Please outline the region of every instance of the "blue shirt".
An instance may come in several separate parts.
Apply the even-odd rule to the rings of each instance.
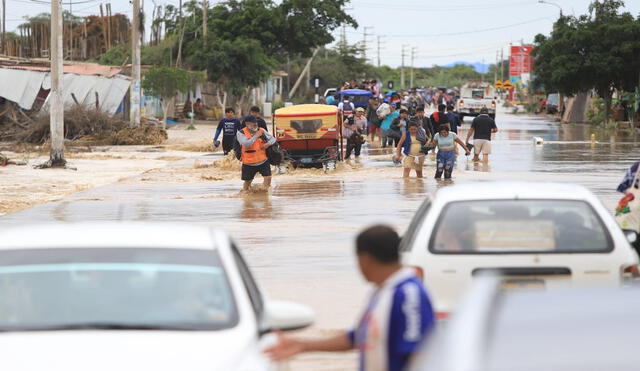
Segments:
[[[450,128],[452,132],[458,133],[458,127],[462,125],[459,115],[453,112],[449,112],[446,114],[450,124]]]
[[[390,371],[401,371],[406,369],[411,355],[416,351],[435,324],[435,318],[431,303],[421,282],[413,273],[412,269],[404,268],[392,276],[372,295],[368,305],[357,327],[348,333],[348,337],[360,353],[360,371],[383,369]]]
[[[242,125],[240,121],[236,118],[229,119],[225,117],[219,123],[215,135],[214,139],[216,140],[222,131],[223,136],[223,140],[231,140],[235,137],[236,133],[242,129]]]
[[[389,130],[392,123],[395,118],[399,117],[399,113],[397,110],[392,113],[388,114],[383,120],[381,124],[381,129],[384,130]]]

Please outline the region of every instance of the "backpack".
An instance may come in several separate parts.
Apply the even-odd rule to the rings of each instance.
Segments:
[[[284,153],[281,148],[277,142],[272,145],[266,148],[267,161],[268,161],[270,165],[279,166],[284,160]],[[261,139],[267,143],[266,136],[263,135]]]

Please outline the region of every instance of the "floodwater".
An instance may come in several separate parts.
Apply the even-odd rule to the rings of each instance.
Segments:
[[[199,223],[219,227],[230,233],[242,251],[262,287],[271,297],[298,301],[313,307],[317,316],[316,325],[302,335],[326,335],[352,325],[356,320],[370,290],[357,271],[353,251],[353,240],[358,231],[374,223],[388,223],[403,232],[414,212],[427,194],[450,184],[433,180],[434,163],[428,159],[424,179],[401,179],[402,169],[392,166],[390,150],[382,150],[373,145],[364,149],[362,158],[329,174],[314,170],[296,170],[293,174],[274,176],[272,192],[238,195],[241,184],[240,179],[216,181],[178,182],[168,177],[160,182],[141,181],[140,177],[72,195],[59,202],[46,204],[21,212],[0,217],[0,227],[30,222],[121,221],[156,221],[174,223]],[[637,134],[632,130],[609,133],[578,125],[561,125],[541,117],[518,116],[502,113],[497,118],[498,127],[489,164],[474,164],[463,156],[459,157],[453,183],[500,180],[520,180],[570,182],[584,185],[594,191],[611,210],[620,196],[614,192],[625,171],[640,155]],[[291,365],[293,370],[316,370],[355,369],[355,355],[314,355],[303,356]],[[194,159],[174,162],[171,167],[190,167]],[[533,137],[543,137],[544,145],[534,145]],[[208,161],[219,156],[198,156],[199,161]],[[461,136],[464,140],[470,121],[468,117]],[[591,143],[591,134],[595,134],[596,143]]]

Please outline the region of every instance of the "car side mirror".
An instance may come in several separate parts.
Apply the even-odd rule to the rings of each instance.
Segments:
[[[314,321],[315,316],[312,309],[304,305],[287,301],[270,300],[266,302],[261,333],[267,333],[274,330],[285,331],[295,330],[305,328],[311,325]]]

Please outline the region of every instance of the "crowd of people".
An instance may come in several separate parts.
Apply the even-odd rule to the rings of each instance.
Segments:
[[[350,159],[353,152],[357,159],[361,153],[361,147],[365,141],[364,137],[368,135],[370,143],[378,142],[381,148],[395,148],[394,162],[403,166],[403,176],[408,178],[413,170],[419,178],[424,177],[422,172],[426,156],[433,151],[436,155],[436,167],[435,178],[451,179],[457,158],[461,148],[468,157],[474,148],[474,161],[480,161],[480,154],[484,155],[482,161],[487,161],[491,152],[491,135],[498,131],[495,122],[488,114],[488,110],[484,108],[474,120],[465,141],[458,137],[462,121],[452,104],[441,103],[436,105],[437,110],[427,117],[424,101],[418,95],[405,101],[400,99],[398,94],[394,93],[383,99],[372,94],[365,108],[361,107],[355,108],[348,95],[344,95],[342,101],[337,104],[343,116],[344,128],[343,134],[347,141],[346,159]],[[414,106],[405,104],[413,99],[420,105]],[[446,102],[444,95],[440,95],[442,102]],[[469,144],[473,135],[474,145]]]

